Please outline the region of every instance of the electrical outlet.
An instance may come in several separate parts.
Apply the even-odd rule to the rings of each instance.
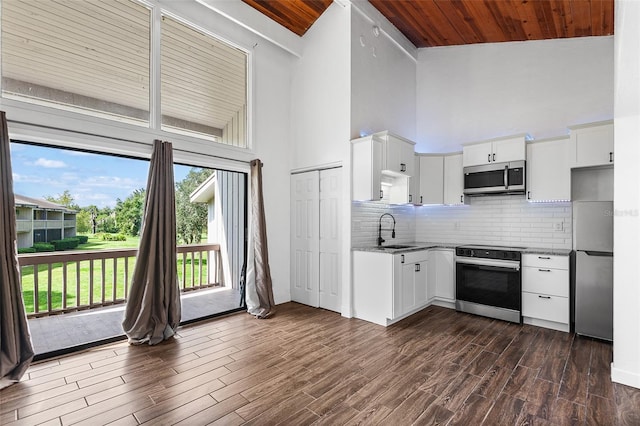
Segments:
[[[554,230],[558,231],[562,231],[563,229],[563,222],[555,222],[554,225]]]

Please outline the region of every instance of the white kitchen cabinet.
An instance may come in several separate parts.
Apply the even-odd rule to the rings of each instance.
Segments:
[[[427,303],[427,289],[428,251],[424,251],[412,252],[404,254],[394,255],[394,270],[396,274],[394,277],[394,295],[400,295],[394,299],[394,317],[402,316],[409,313],[413,313],[418,308],[424,307]]]
[[[429,263],[428,276],[428,295],[431,301],[435,304],[452,308],[454,307],[455,299],[455,274],[454,249],[446,249],[438,248],[429,250],[428,259]]]
[[[569,156],[571,146],[569,137],[564,137],[527,143],[527,174],[526,179],[527,191],[526,195],[528,201],[555,201],[564,200],[569,201],[571,197],[571,174]]]
[[[352,200],[371,200],[376,201],[380,200],[383,196],[381,188],[383,148],[383,141],[378,137],[372,135],[351,141],[352,155]]]
[[[482,165],[493,163],[516,161],[521,160],[525,160],[526,151],[525,150],[525,136],[521,135],[511,137],[498,139],[481,143],[463,146],[463,167],[471,166]]]
[[[382,167],[384,171],[395,173],[411,177],[413,175],[415,159],[414,147],[415,143],[409,140],[385,131],[373,134],[382,140],[384,145],[384,151]]]
[[[422,204],[420,198],[421,169],[420,166],[420,157],[414,153],[414,160],[413,175],[409,179],[409,199],[410,203],[415,204]]]
[[[586,167],[608,165],[612,165],[614,161],[614,135],[613,122],[609,121],[607,122],[594,123],[587,125],[570,127],[570,134],[572,149],[572,167]]]
[[[415,155],[413,149],[414,143],[393,135],[387,132],[381,132],[365,137],[351,140],[352,154],[352,199],[362,201],[367,200],[378,201],[383,199],[392,204],[403,204],[413,202],[412,184],[410,179],[415,168]]]
[[[522,254],[522,314],[524,323],[562,331],[569,332],[570,328],[569,257],[564,256],[537,254]]]
[[[419,204],[444,204],[444,159],[442,155],[417,155],[419,162],[419,180],[417,200],[415,202]]]
[[[353,296],[354,316],[361,319],[385,326],[389,325],[423,308],[428,304],[427,285],[428,263],[428,250],[396,254],[362,251],[353,251],[354,292]]]
[[[443,159],[444,181],[444,191],[443,196],[444,200],[444,204],[451,205],[455,205],[464,204],[464,198],[463,191],[464,187],[463,172],[463,154],[455,154],[453,155],[446,155]]]

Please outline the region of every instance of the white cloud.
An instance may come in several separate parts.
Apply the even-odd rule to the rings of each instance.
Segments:
[[[16,173],[13,173],[13,181],[17,183],[19,182],[22,183],[45,183],[48,181],[38,176],[30,175],[24,175]]]
[[[68,166],[62,161],[46,159],[44,158],[39,158],[34,164],[34,165],[41,166],[47,168],[64,168]]]

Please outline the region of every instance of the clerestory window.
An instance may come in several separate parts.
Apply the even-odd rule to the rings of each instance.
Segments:
[[[247,147],[247,114],[248,56],[246,52],[207,32],[154,9],[159,6],[133,0],[1,0],[1,16],[2,98],[74,112],[213,141],[243,148]]]

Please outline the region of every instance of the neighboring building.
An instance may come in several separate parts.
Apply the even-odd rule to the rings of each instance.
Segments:
[[[245,241],[246,219],[245,215],[246,185],[246,176],[240,173],[229,172],[217,170],[190,194],[190,202],[195,203],[206,203],[208,207],[208,215],[207,242],[220,244],[220,250],[224,285],[234,288],[239,288],[243,266],[245,261]]]
[[[34,243],[41,242],[46,242],[76,236],[76,211],[67,208],[67,207],[45,200],[33,198],[15,194],[17,240],[18,248],[31,247]]]

